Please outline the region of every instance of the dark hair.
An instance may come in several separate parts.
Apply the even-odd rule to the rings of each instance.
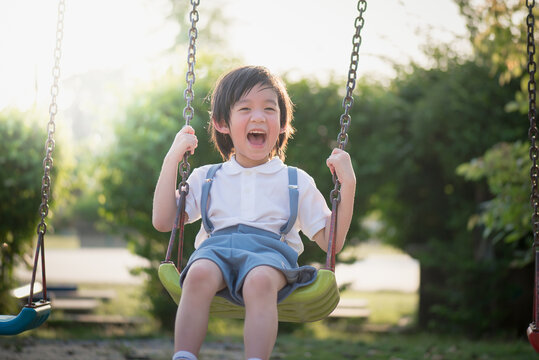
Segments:
[[[228,127],[230,123],[230,112],[234,104],[257,85],[269,86],[277,95],[280,114],[280,127],[285,129],[284,133],[279,134],[278,140],[270,156],[277,156],[284,161],[286,147],[288,140],[295,131],[291,124],[293,116],[292,110],[293,106],[284,84],[281,79],[270,73],[267,68],[259,66],[245,66],[233,70],[221,77],[218,81],[213,91],[211,98],[211,108],[209,125],[208,130],[210,134],[212,142],[221,155],[224,160],[229,160],[234,151],[234,146],[231,138],[228,134],[224,134],[217,131],[213,123],[215,121],[221,124],[225,123]]]

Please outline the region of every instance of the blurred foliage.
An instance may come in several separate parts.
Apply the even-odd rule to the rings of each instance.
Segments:
[[[504,106],[518,90],[518,82],[512,82],[501,88],[497,76],[492,76],[489,67],[472,61],[465,62],[448,60],[445,68],[424,69],[416,66],[411,73],[402,75],[393,82],[385,116],[371,121],[372,130],[364,127],[358,152],[368,154],[379,168],[379,172],[368,179],[379,186],[370,195],[371,207],[379,211],[383,225],[379,237],[405,250],[421,261],[421,274],[419,321],[421,326],[444,331],[453,330],[472,332],[484,332],[504,322],[505,311],[491,311],[496,305],[506,310],[508,304],[500,300],[506,289],[506,254],[502,248],[503,259],[487,260],[481,250],[481,234],[467,229],[468,220],[476,211],[478,205],[490,198],[486,182],[468,183],[456,173],[457,167],[472,158],[479,156],[497,142],[519,140],[526,131],[526,124],[505,111]],[[383,151],[373,151],[373,143],[386,146]]]
[[[191,26],[191,19],[197,19],[197,43],[202,44],[206,48],[218,47],[222,51],[227,42],[224,37],[225,31],[229,23],[228,19],[224,17],[218,2],[214,1],[211,7],[205,7],[206,4],[203,3],[197,7],[198,14],[202,11],[204,15],[201,17],[194,16],[193,18],[191,14],[192,6],[189,2],[178,0],[170,0],[172,7],[169,18],[175,21],[180,27],[175,39],[175,45],[189,46],[189,30]]]
[[[0,132],[2,139],[0,146],[0,213],[0,314],[9,313],[15,311],[16,304],[8,292],[17,285],[14,278],[14,269],[19,260],[26,254],[31,254],[32,241],[35,237],[38,222],[40,218],[38,208],[41,202],[41,179],[43,175],[43,168],[44,146],[46,134],[42,127],[37,126],[32,114],[9,109],[0,112]]]
[[[326,165],[325,161],[337,144],[337,136],[341,129],[339,117],[343,112],[342,104],[345,87],[345,82],[337,79],[323,86],[312,80],[303,79],[296,82],[288,82],[288,90],[295,105],[293,125],[296,129],[296,133],[290,142],[287,151],[286,163],[303,169],[313,177],[318,188],[327,199],[334,186],[331,174]],[[358,142],[363,140],[361,133],[365,121],[372,111],[380,110],[385,105],[377,100],[383,92],[381,87],[358,81],[356,101],[350,113],[352,119],[349,130],[349,140],[346,149],[351,155],[353,165],[358,178],[362,178],[368,167],[364,168],[362,158],[365,154],[358,150]],[[304,237],[305,251],[300,258],[301,263],[318,262],[325,263],[325,255],[318,246]],[[360,221],[360,215],[352,221],[346,245],[357,243],[361,237],[365,240],[365,235],[361,232]],[[357,196],[354,206],[355,214],[364,214],[367,207],[365,201],[366,197]],[[361,193],[367,191],[364,187],[370,184],[361,184]]]
[[[499,291],[477,294],[484,297],[485,307],[495,314],[494,319],[489,325],[503,325],[507,328],[526,327],[527,320],[531,319],[533,272],[532,265],[531,208],[529,204],[530,183],[529,176],[530,161],[526,144],[520,143],[526,136],[528,124],[524,115],[528,110],[527,21],[528,11],[525,0],[500,1],[496,0],[484,0],[471,2],[456,0],[462,14],[466,17],[472,43],[475,51],[475,62],[489,66],[492,75],[497,77],[501,86],[519,82],[519,88],[515,89],[513,99],[506,100],[504,109],[520,121],[520,135],[512,140],[506,137],[499,138],[499,143],[458,168],[458,173],[477,185],[486,183],[488,188],[485,195],[476,200],[476,209],[469,219],[468,228],[473,229],[479,234],[480,240],[474,247],[474,251],[479,255],[486,267],[491,269],[484,275],[491,277],[488,282],[491,288],[499,287]],[[516,309],[511,313],[500,311],[501,307]],[[534,13],[537,26],[537,9],[535,5]],[[492,281],[492,275],[498,276],[499,281]],[[516,141],[513,143],[502,143],[505,141]]]
[[[147,292],[157,317],[161,320],[164,326],[172,326],[176,307],[157,279],[157,269],[161,260],[164,260],[170,234],[160,233],[153,228],[151,219],[153,194],[163,159],[173,141],[176,134],[184,124],[183,113],[185,103],[181,89],[185,86],[181,76],[169,75],[149,91],[138,94],[126,110],[125,118],[116,124],[115,131],[117,140],[101,160],[97,171],[101,180],[99,216],[114,230],[126,233],[134,252],[150,260],[151,268],[143,270],[150,276]],[[200,144],[195,153],[189,160],[192,168],[206,164],[221,162],[220,156],[209,143],[207,129],[209,105],[206,98],[219,74],[235,66],[234,61],[226,62],[211,56],[200,54],[197,63],[197,75],[206,74],[197,77],[194,104],[195,114],[191,124],[195,129]],[[201,222],[186,226],[184,252],[186,259],[193,250],[193,241]]]
[[[474,49],[476,62],[481,62],[490,67],[492,74],[498,74],[499,82],[503,85],[514,79],[520,79],[520,91],[515,92],[514,100],[507,103],[507,110],[514,111],[519,110],[523,112],[527,112],[527,83],[529,78],[526,74],[527,70],[527,18],[528,12],[526,0],[480,0],[476,1],[456,0],[455,1],[466,21],[469,32],[470,41]],[[537,26],[539,12],[536,5],[533,10],[535,19],[535,30]]]
[[[0,278],[0,313],[5,313],[12,309],[15,304],[8,291],[19,285],[14,276],[15,267],[21,263],[31,270],[33,264],[34,248],[37,241],[37,226],[40,221],[41,188],[44,169],[43,162],[49,117],[37,119],[40,115],[48,113],[42,109],[24,112],[7,108],[0,111],[0,133],[3,139],[0,149],[0,208]],[[51,186],[48,215],[45,220],[47,227],[46,234],[54,233],[57,223],[62,224],[62,219],[70,221],[75,203],[82,190],[80,186],[80,178],[86,176],[85,172],[75,171],[76,167],[63,129],[57,128],[54,135],[55,145],[53,153],[53,167],[51,173]],[[38,282],[40,270],[38,268]]]
[[[490,65],[493,72],[500,74],[500,83],[506,83],[512,78],[521,76],[528,58],[522,55],[526,53],[527,36],[526,25],[526,16],[528,12],[525,0],[485,0],[477,1],[455,0],[466,21],[470,39],[478,59],[486,62]]]
[[[499,242],[507,243],[505,249],[512,252],[511,267],[521,267],[531,262],[533,258],[530,246],[532,240],[530,221],[531,207],[529,203],[529,195],[530,187],[529,170],[530,166],[527,157],[529,153],[529,145],[518,141],[514,143],[499,143],[487,151],[483,156],[461,165],[456,170],[468,180],[476,181],[487,180],[489,192],[494,196],[480,205],[481,212],[471,217],[467,228],[472,229],[479,225],[482,229],[482,237],[491,243],[487,256],[492,257],[492,247]]]
[[[403,76],[393,83],[395,100],[390,113],[380,121],[392,124],[386,131],[381,123],[373,132],[364,134],[370,139],[384,143],[388,149],[380,160],[383,173],[387,175],[387,186],[383,186],[373,199],[374,207],[383,211],[387,224],[385,237],[399,247],[409,246],[411,238],[418,244],[428,242],[430,238],[436,238],[442,229],[448,230],[456,225],[456,232],[461,230],[459,216],[468,219],[463,211],[470,212],[481,193],[481,185],[476,188],[466,183],[454,172],[458,165],[481,154],[490,147],[500,141],[510,141],[520,138],[526,129],[520,119],[505,112],[504,105],[511,97],[515,90],[515,86],[500,87],[496,78],[489,75],[489,69],[473,62],[462,64],[455,63],[446,70],[415,68],[413,72]],[[456,224],[448,224],[446,219],[452,219]]]

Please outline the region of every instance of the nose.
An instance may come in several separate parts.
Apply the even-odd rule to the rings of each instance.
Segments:
[[[265,122],[266,118],[264,112],[260,110],[256,110],[252,112],[251,119],[252,122]]]

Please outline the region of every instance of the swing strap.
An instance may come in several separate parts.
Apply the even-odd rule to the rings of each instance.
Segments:
[[[212,223],[209,219],[207,215],[207,211],[209,206],[208,199],[210,191],[216,172],[221,168],[222,164],[216,164],[211,166],[207,173],[205,182],[202,187],[201,202],[201,212],[202,222],[205,229],[208,234],[212,234],[214,227]]]
[[[290,216],[286,224],[285,224],[280,228],[281,238],[284,241],[284,236],[291,230],[295,223],[297,218],[299,196],[297,176],[297,168],[290,166],[288,168],[288,172],[289,186],[288,184],[289,192]]]
[[[288,220],[280,229],[281,240],[284,240],[284,236],[291,230],[295,223],[297,218],[298,204],[299,196],[297,176],[297,168],[288,165],[289,195],[290,215]],[[209,205],[208,200],[210,191],[216,172],[221,168],[222,164],[216,164],[211,166],[207,173],[205,182],[202,187],[201,202],[201,214],[203,226],[208,234],[212,234],[214,230],[214,226],[208,217],[207,212]]]

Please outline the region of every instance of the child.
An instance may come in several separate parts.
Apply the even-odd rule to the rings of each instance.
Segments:
[[[195,169],[188,179],[189,191],[186,202],[187,223],[193,222],[202,217],[202,225],[195,241],[195,250],[181,275],[182,294],[175,323],[175,359],[196,359],[207,330],[210,302],[216,294],[245,307],[244,341],[246,359],[269,359],[277,336],[278,321],[277,304],[298,287],[311,283],[316,278],[316,270],[309,266],[297,267],[297,257],[303,250],[299,229],[326,252],[329,232],[330,211],[322,194],[318,191],[312,178],[302,170],[287,167],[283,162],[287,142],[292,132],[292,104],[283,83],[263,67],[246,66],[232,71],[219,80],[212,95],[209,129],[213,142],[226,162],[216,166],[208,165]],[[153,226],[160,231],[171,231],[177,207],[176,177],[178,165],[187,151],[193,154],[198,142],[193,128],[186,126],[179,131],[164,161],[156,187],[153,205]],[[326,162],[331,172],[336,174],[341,184],[341,197],[336,235],[336,251],[342,249],[352,216],[356,181],[349,154],[339,149],[334,149]]]

